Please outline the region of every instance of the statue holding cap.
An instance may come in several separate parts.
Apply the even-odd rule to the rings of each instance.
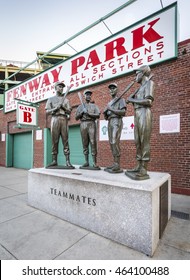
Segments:
[[[99,119],[100,115],[100,111],[98,107],[98,106],[91,102],[92,91],[88,90],[87,90],[85,91],[84,92],[85,102],[82,101],[82,97],[80,93],[78,93],[81,103],[78,107],[76,111],[76,115],[75,116],[76,120],[80,120],[80,127],[81,135],[82,139],[83,151],[85,158],[85,163],[79,168],[86,169],[100,170],[100,168],[97,164],[97,127],[96,120]],[[91,147],[91,151],[93,162],[92,168],[89,164],[89,146]]]
[[[68,138],[68,114],[69,116],[71,112],[71,108],[69,102],[69,101],[66,97],[71,87],[67,87],[67,89],[64,95],[63,94],[63,90],[65,86],[66,85],[62,82],[57,82],[55,85],[56,95],[49,98],[47,101],[45,109],[46,109],[46,113],[52,116],[51,119],[51,127],[52,149],[52,156],[53,160],[51,164],[46,167],[49,168],[54,168],[58,165],[57,160],[58,150],[58,146],[60,137],[61,137],[64,149],[63,151],[66,158],[66,166],[61,167],[64,168],[75,168],[71,165],[70,160],[70,152]]]
[[[150,159],[150,140],[152,128],[152,114],[151,109],[154,98],[155,85],[151,78],[152,78],[151,71],[150,67],[145,65],[140,67],[139,69],[135,70],[136,74],[136,82],[140,84],[140,87],[132,94],[128,97],[127,102],[133,104],[134,108],[134,131],[136,150],[136,155],[137,163],[136,167],[130,170],[127,170],[125,174],[131,178],[137,180],[142,180],[150,178],[147,172],[147,166]]]
[[[122,118],[125,116],[126,110],[126,102],[124,98],[118,98],[117,93],[118,95],[118,87],[116,83],[112,83],[108,86],[111,97],[111,101],[108,104],[104,111],[104,118],[109,121],[108,122],[108,134],[109,142],[112,153],[114,160],[114,164],[105,168],[105,171],[112,173],[120,173],[124,171],[120,168],[120,139],[123,126],[123,122]]]

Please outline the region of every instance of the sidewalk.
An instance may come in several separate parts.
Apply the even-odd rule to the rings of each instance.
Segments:
[[[162,238],[153,257],[149,257],[141,253],[91,232],[62,220],[39,210],[31,207],[27,203],[27,170],[0,167],[0,260],[30,260],[102,260],[190,260],[190,196],[172,194],[172,216],[166,228]]]

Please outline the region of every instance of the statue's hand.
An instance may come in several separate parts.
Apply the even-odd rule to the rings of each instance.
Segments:
[[[69,93],[69,89],[70,90],[72,86],[70,85],[68,87],[67,85],[67,90]]]
[[[88,112],[86,108],[83,108],[83,113],[85,114],[89,113]]]
[[[127,104],[132,103],[133,103],[133,98],[129,97],[128,98],[126,102]]]
[[[61,108],[65,111],[67,111],[66,105],[65,107],[62,103]]]
[[[104,119],[107,120],[108,120],[108,115],[106,114],[104,114]]]
[[[103,111],[103,113],[104,115],[107,111],[107,105]]]

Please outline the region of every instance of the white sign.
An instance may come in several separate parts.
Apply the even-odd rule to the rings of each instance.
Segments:
[[[17,103],[17,124],[33,126],[37,126],[37,108],[33,106],[26,105],[19,103]]]
[[[134,140],[134,116],[129,116],[131,117],[123,117],[123,127],[120,140]],[[102,141],[108,141],[108,121],[104,120],[100,120],[99,125],[99,140]]]
[[[123,120],[123,127],[121,136],[121,140],[134,140],[134,116],[130,116],[128,117],[124,117]]]
[[[5,142],[5,134],[3,134],[5,133],[1,134],[1,141],[4,142]]]
[[[180,131],[180,114],[178,113],[179,114],[166,115],[160,116],[160,133],[179,133]]]
[[[54,85],[57,81],[64,81],[65,85],[72,85],[71,91],[75,90],[126,74],[143,65],[152,65],[173,58],[177,56],[177,35],[176,24],[177,4],[175,3],[166,8],[129,27],[128,27],[93,46],[73,56],[51,68],[16,86],[5,92],[5,106],[4,111],[7,112],[16,109],[16,102],[13,98],[22,99],[33,103],[45,100],[55,94]]]
[[[99,123],[99,140],[102,141],[108,141],[108,121],[104,120],[100,120]]]
[[[42,130],[36,130],[36,140],[42,140]]]

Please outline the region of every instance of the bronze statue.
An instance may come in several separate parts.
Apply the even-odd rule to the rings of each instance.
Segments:
[[[140,180],[148,179],[150,177],[147,173],[147,165],[150,160],[150,141],[152,126],[152,116],[151,107],[154,100],[154,91],[155,87],[154,82],[151,80],[152,76],[150,75],[151,71],[150,66],[143,66],[136,70],[136,82],[141,84],[138,90],[127,98],[127,103],[132,103],[134,107],[134,124],[135,122],[134,131],[136,150],[137,166],[133,169],[126,171],[126,175],[133,179]]]
[[[68,138],[68,116],[71,112],[71,108],[69,102],[69,101],[66,97],[71,87],[67,87],[67,89],[64,95],[63,94],[63,90],[65,86],[66,85],[62,82],[57,82],[55,85],[56,95],[52,97],[50,97],[47,101],[45,109],[47,114],[51,114],[52,115],[51,122],[51,127],[52,149],[52,154],[53,160],[51,164],[46,167],[49,168],[56,168],[58,165],[57,161],[58,147],[59,139],[61,135],[61,137],[64,149],[64,154],[66,158],[66,166],[62,166],[62,168],[75,168],[71,165],[70,160],[70,152]]]
[[[100,113],[99,109],[95,104],[91,103],[91,99],[92,91],[88,90],[87,89],[84,93],[86,103],[83,103],[80,93],[78,93],[81,103],[78,107],[77,109],[75,118],[81,121],[80,125],[81,137],[82,137],[83,151],[85,158],[85,163],[79,168],[100,170],[100,168],[97,164],[97,135],[96,120],[100,118]],[[90,167],[89,162],[89,144],[91,147],[91,152],[93,161],[93,165],[94,166]]]
[[[121,97],[121,98],[117,96],[118,91],[118,87],[116,83],[112,83],[108,86],[112,100],[110,101],[104,111],[104,118],[109,121],[108,122],[108,134],[109,142],[112,153],[114,160],[114,164],[105,168],[105,171],[112,173],[120,173],[124,171],[120,168],[120,139],[123,126],[123,122],[122,119],[126,112],[126,103],[125,99]]]

